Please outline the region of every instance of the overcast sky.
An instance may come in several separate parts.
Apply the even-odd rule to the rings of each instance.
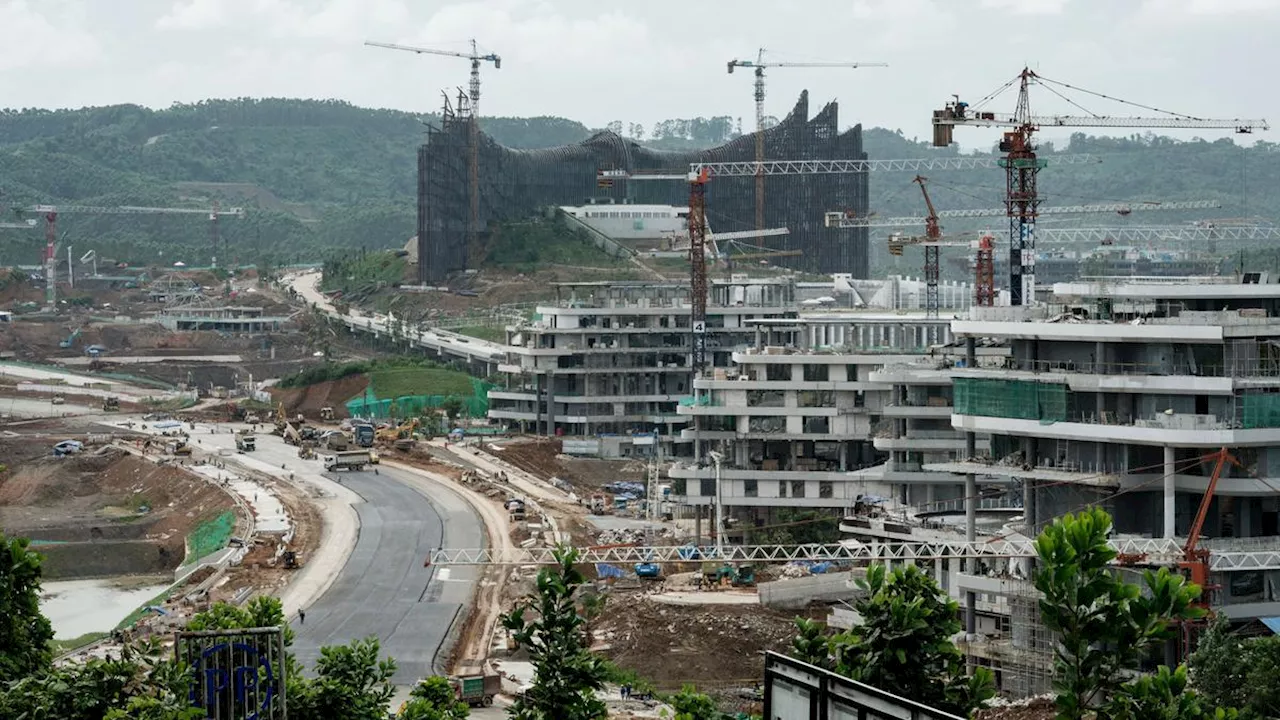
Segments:
[[[830,98],[841,101],[840,123],[899,128],[908,136],[928,137],[930,112],[956,93],[975,101],[1029,65],[1046,77],[1153,106],[1208,117],[1261,117],[1280,122],[1280,93],[1275,92],[1275,42],[1280,33],[1279,0],[702,0],[232,0],[0,0],[0,107],[75,107],[129,102],[155,107],[216,97],[271,96],[343,99],[359,105],[426,111],[439,107],[440,90],[467,84],[467,61],[363,47],[366,39],[465,51],[469,37],[503,58],[502,69],[483,68],[482,114],[511,116],[560,115],[600,128],[613,119],[649,126],[665,118],[722,115],[740,116],[747,131],[754,124],[751,73],[725,74],[728,59],[753,56],[761,45],[775,61],[879,61],[891,67],[856,69],[775,69],[767,75],[767,113],[782,116],[803,88],[809,88],[813,113]],[[1043,112],[1070,111],[1063,101],[1042,90],[1033,97],[1033,109]],[[1112,115],[1141,112],[1078,95],[1087,109]],[[985,145],[990,135],[960,129],[957,141]],[[1013,95],[998,107],[1013,108]]]

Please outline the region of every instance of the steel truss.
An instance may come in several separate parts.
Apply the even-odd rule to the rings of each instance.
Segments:
[[[1043,240],[1068,243],[1075,242],[1099,243],[1105,240],[1112,240],[1133,243],[1169,241],[1211,241],[1218,240],[1241,241],[1280,239],[1280,226],[1240,226],[1206,227],[1194,226],[1180,227],[1143,226],[1122,228],[1110,227],[1063,228],[1041,229],[1036,232]]]
[[[885,171],[916,172],[928,170],[966,170],[1002,167],[1005,158],[989,157],[948,157],[940,158],[870,160],[782,160],[766,161],[759,165],[765,175],[828,174],[859,173],[873,171]],[[712,179],[720,177],[756,176],[758,163],[752,162],[708,162],[690,164],[690,173],[695,174],[705,170],[709,172]],[[1098,157],[1089,154],[1053,155],[1047,160],[1056,164],[1085,164],[1102,162]],[[637,176],[632,179],[639,179],[644,176]]]

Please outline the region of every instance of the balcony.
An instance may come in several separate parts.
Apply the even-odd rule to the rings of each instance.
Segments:
[[[963,436],[953,430],[943,431],[908,431],[907,435],[902,437],[878,436],[874,438],[873,445],[877,450],[888,451],[954,451],[963,449],[965,445],[965,440]]]
[[[949,400],[940,399],[944,404],[939,405],[925,404],[915,404],[911,403],[888,405],[880,409],[880,416],[887,418],[943,419],[951,416],[952,410]]]
[[[981,433],[1109,443],[1208,448],[1280,444],[1280,428],[1252,425],[1237,421],[1225,421],[1213,415],[1163,414],[1131,420],[1125,416],[1104,413],[1100,416],[1089,414],[1075,414],[1056,419],[1035,419],[952,414],[952,427],[958,430]]]

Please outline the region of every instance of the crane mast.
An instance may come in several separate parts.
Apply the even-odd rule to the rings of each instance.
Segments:
[[[939,224],[937,212],[928,193],[926,184],[927,178],[917,175],[913,181],[919,185],[925,202],[928,214],[925,219],[926,236],[927,242],[924,249],[925,265],[926,297],[926,317],[937,318],[939,310],[938,286],[940,271],[940,263],[938,242],[941,238],[941,228]]]
[[[827,62],[798,63],[776,62],[766,63],[763,58],[765,48],[758,48],[756,61],[733,59],[727,63],[728,73],[733,74],[735,67],[754,68],[753,92],[756,120],[755,149],[755,228],[762,231],[765,227],[764,211],[765,177],[764,165],[765,149],[764,137],[765,67],[776,67],[832,68],[887,67],[885,63]],[[763,234],[756,239],[757,246],[763,247]]]
[[[495,70],[501,68],[501,57],[494,53],[480,54],[475,39],[470,39],[471,53],[465,53],[389,43],[366,41],[366,46],[406,51],[421,54],[462,58],[470,61],[470,73],[467,103],[459,101],[458,116],[467,122],[468,156],[468,189],[469,203],[468,236],[469,262],[474,263],[476,258],[483,254],[479,246],[479,169],[478,165],[479,137],[480,68],[482,62],[491,62]]]
[[[1004,126],[1012,128],[1003,133],[999,146],[1006,175],[1006,211],[1009,221],[1009,264],[1011,305],[1024,305],[1034,302],[1035,272],[1035,226],[1041,200],[1037,188],[1037,174],[1045,165],[1045,160],[1037,157],[1032,135],[1042,126],[1071,127],[1137,127],[1225,129],[1248,134],[1255,128],[1268,129],[1265,120],[1214,120],[1166,111],[1118,99],[1048,79],[1025,67],[1020,73],[996,92],[979,102],[979,106],[1015,84],[1018,88],[1016,108],[1013,113],[998,113],[972,108],[957,96],[942,109],[933,112],[933,144],[941,148],[953,143],[953,129],[960,125],[985,127]],[[1036,116],[1032,114],[1029,89],[1034,83],[1055,85],[1066,90],[1072,90],[1162,113],[1169,117],[1150,118],[1136,117],[1121,118],[1097,114],[1090,116]]]
[[[690,243],[691,293],[691,329],[693,336],[692,364],[695,377],[706,366],[706,327],[708,292],[708,282],[706,264],[706,249],[707,227],[705,213],[705,187],[710,175],[705,171],[690,176],[689,182],[690,188],[688,231]]]

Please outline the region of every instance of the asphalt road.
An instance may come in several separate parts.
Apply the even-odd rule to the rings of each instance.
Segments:
[[[361,525],[354,551],[329,590],[305,612],[305,623],[293,622],[296,633],[293,651],[311,672],[322,645],[340,645],[372,635],[380,639],[382,654],[395,658],[398,668],[392,681],[397,685],[412,685],[422,678],[436,673],[435,659],[472,589],[474,571],[469,568],[426,568],[423,563],[432,549],[443,546],[482,547],[484,534],[479,520],[462,499],[451,493],[440,493],[431,499],[415,488],[413,476],[383,467],[379,472],[346,472],[332,475],[365,500],[355,506]]]

